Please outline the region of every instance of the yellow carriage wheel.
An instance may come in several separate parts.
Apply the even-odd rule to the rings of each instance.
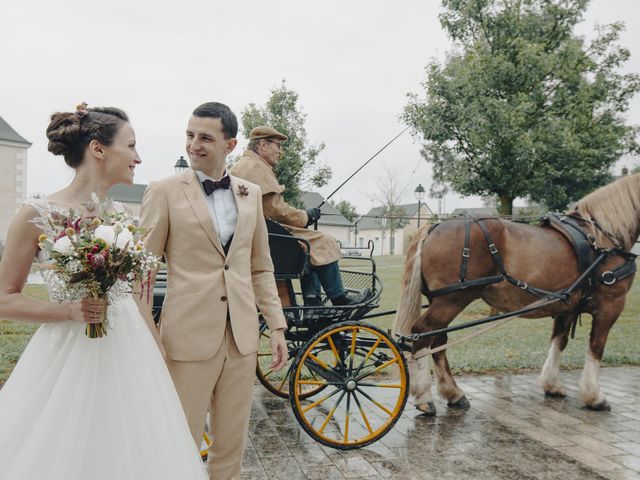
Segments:
[[[299,353],[292,366],[290,380],[290,401],[296,418],[305,431],[318,442],[331,447],[345,450],[363,447],[376,441],[389,432],[401,415],[407,400],[409,388],[408,370],[405,359],[397,345],[386,332],[376,327],[353,321],[330,326],[316,334]],[[295,393],[304,385],[322,387],[324,391],[303,397]],[[305,371],[312,372],[316,378],[306,378]]]
[[[202,460],[206,462],[208,458],[208,451],[210,446],[212,442],[207,432],[204,432],[201,444],[200,451],[200,455],[202,459]]]
[[[272,352],[270,344],[270,332],[266,324],[261,324],[260,329],[260,339],[256,369],[256,375],[261,384],[272,393],[282,398],[289,398],[289,378],[293,361],[301,347],[305,345],[305,341],[287,338],[287,343],[289,359],[286,365],[279,371],[275,372],[269,368]],[[317,393],[325,387],[320,386],[311,385],[299,385],[299,394],[302,398],[306,398]],[[314,379],[316,377],[314,373],[304,369],[302,373],[304,378]],[[287,337],[292,333],[286,333]]]

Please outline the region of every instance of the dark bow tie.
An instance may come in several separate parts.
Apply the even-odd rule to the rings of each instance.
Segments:
[[[207,179],[202,182],[205,192],[207,196],[211,195],[215,190],[220,189],[224,189],[228,190],[230,186],[230,178],[227,174],[219,180],[213,180]]]

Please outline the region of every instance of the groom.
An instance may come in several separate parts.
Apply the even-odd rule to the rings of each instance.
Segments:
[[[208,472],[211,479],[239,479],[243,452],[246,441],[259,340],[257,304],[271,331],[272,363],[270,368],[281,369],[288,359],[284,333],[286,326],[274,279],[260,189],[247,181],[225,174],[225,159],[235,147],[238,124],[235,114],[224,104],[209,102],[197,107],[189,120],[186,135],[186,149],[192,167],[182,174],[151,183],[145,192],[141,210],[141,224],[150,230],[145,244],[156,255],[165,257],[168,273],[168,285],[160,321],[160,338],[166,350],[167,364],[183,406],[194,439],[198,445],[203,434],[207,410],[210,410],[210,430],[213,442],[209,452]]]

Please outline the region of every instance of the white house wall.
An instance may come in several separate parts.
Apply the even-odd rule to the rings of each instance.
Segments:
[[[15,214],[26,198],[27,148],[0,143],[0,166],[2,170],[0,177],[0,238],[4,241],[11,221]]]
[[[366,230],[359,230],[357,237],[357,246],[361,246],[366,247],[370,239],[374,244],[374,248],[373,255],[375,256],[391,254],[390,247],[390,233],[388,230],[384,232],[381,230],[368,229]],[[404,255],[404,237],[405,233],[403,229],[399,229],[394,232],[394,255]]]
[[[350,246],[350,232],[351,228],[347,226],[335,226],[319,225],[318,230],[329,235],[333,237],[338,241],[344,246]],[[309,226],[308,228],[313,229],[313,226]]]

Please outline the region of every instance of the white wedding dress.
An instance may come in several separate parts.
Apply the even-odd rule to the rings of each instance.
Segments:
[[[74,321],[46,324],[40,327],[31,339],[7,382],[0,391],[0,480],[207,480],[208,476],[190,432],[180,402],[161,354],[131,295],[124,284],[114,286],[109,295],[108,320],[111,326],[106,337],[90,339],[84,333],[85,325]],[[74,301],[51,270],[43,274],[52,301]]]

